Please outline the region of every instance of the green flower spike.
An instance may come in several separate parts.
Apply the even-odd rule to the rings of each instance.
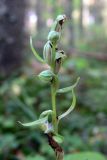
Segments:
[[[33,53],[38,61],[42,63],[46,63],[48,64],[50,68],[47,70],[42,71],[38,76],[41,81],[42,79],[42,81],[50,84],[51,88],[51,94],[52,110],[47,110],[41,113],[38,120],[28,123],[23,123],[19,121],[19,122],[22,126],[29,127],[36,127],[40,129],[46,134],[48,138],[49,144],[54,151],[56,156],[56,160],[64,160],[64,152],[61,146],[60,147],[60,143],[62,143],[64,138],[59,134],[59,121],[66,116],[71,113],[71,112],[74,108],[76,104],[76,97],[74,91],[74,89],[78,83],[78,82],[80,78],[78,78],[76,82],[71,86],[64,88],[59,89],[59,83],[58,74],[62,65],[62,63],[64,59],[66,56],[64,52],[65,51],[59,50],[57,49],[58,44],[61,37],[61,34],[63,25],[67,18],[66,19],[66,15],[62,14],[62,15],[57,16],[56,20],[54,21],[50,31],[48,35],[47,41],[45,45],[44,44],[43,54],[43,58],[36,52],[34,46],[33,47],[32,37],[30,37],[30,46]],[[65,112],[58,116],[57,112],[56,96],[58,94],[66,93],[67,92],[71,92],[72,100],[70,107]]]

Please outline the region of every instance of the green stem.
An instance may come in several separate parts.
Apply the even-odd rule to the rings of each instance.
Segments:
[[[52,121],[54,128],[55,133],[59,132],[58,131],[57,120],[56,105],[56,94],[55,89],[53,84],[51,84],[51,90],[52,104],[52,111],[53,109]]]

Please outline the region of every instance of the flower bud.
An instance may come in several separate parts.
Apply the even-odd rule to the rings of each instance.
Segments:
[[[47,63],[47,64],[51,65],[52,63],[52,47],[53,47],[51,42],[49,41],[48,40],[44,47],[43,53],[43,57],[44,59]]]
[[[51,82],[54,76],[55,75],[51,72],[53,71],[47,70],[43,71],[37,76],[41,79],[39,80],[41,80],[45,82]]]
[[[55,31],[50,31],[48,35],[48,40],[49,40],[54,44],[56,45],[58,41],[60,38],[60,33],[59,33]]]

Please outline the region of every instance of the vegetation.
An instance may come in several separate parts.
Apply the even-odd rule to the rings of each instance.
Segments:
[[[49,83],[40,82],[40,79],[36,77],[41,71],[50,69],[45,63],[42,65],[35,60],[29,48],[29,35],[34,35],[33,43],[34,47],[31,49],[36,48],[41,57],[44,44],[46,43],[46,37],[54,18],[61,13],[65,13],[70,19],[66,21],[63,34],[63,38],[58,46],[66,51],[66,57],[63,63],[63,67],[58,74],[58,78],[60,82],[60,88],[69,86],[75,83],[76,77],[81,77],[79,84],[75,87],[75,91],[77,99],[76,106],[72,113],[60,121],[58,134],[63,135],[64,139],[64,142],[60,144],[65,153],[64,159],[84,160],[107,159],[107,141],[106,143],[107,135],[107,100],[106,96],[107,88],[107,54],[106,56],[107,47],[106,43],[107,39],[107,34],[106,30],[107,26],[106,19],[106,1],[89,1],[77,0],[71,1],[61,0],[55,1],[51,0],[43,1],[32,0],[28,1],[24,0],[24,4],[20,1],[14,0],[14,2],[3,1],[0,5],[2,9],[0,13],[1,22],[0,33],[0,68],[1,72],[0,79],[0,153],[0,160],[42,160],[53,159],[54,156],[53,151],[47,142],[47,136],[34,127],[29,127],[29,128],[21,126],[17,121],[26,122],[31,122],[36,120],[44,110],[51,109],[51,94],[49,88]],[[56,98],[57,110],[58,115],[65,112],[70,104],[72,96],[71,92],[67,92],[66,94],[57,94]],[[52,122],[52,118],[49,114],[49,123]],[[85,19],[85,13],[88,13],[87,17]],[[19,62],[22,62],[21,67]],[[32,16],[34,21],[32,23]],[[16,41],[17,45],[14,45]]]

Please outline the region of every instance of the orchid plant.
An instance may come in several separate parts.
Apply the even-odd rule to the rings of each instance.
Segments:
[[[58,48],[58,44],[61,38],[62,29],[64,24],[67,19],[66,15],[58,15],[55,21],[54,21],[50,31],[48,35],[46,44],[44,45],[43,54],[43,58],[36,52],[33,46],[32,37],[30,37],[30,43],[31,49],[37,60],[42,63],[46,63],[49,65],[49,69],[47,70],[42,71],[38,76],[40,80],[50,84],[51,88],[52,106],[52,108],[41,113],[38,119],[38,120],[28,123],[23,123],[19,121],[20,124],[26,127],[30,127],[34,126],[41,129],[47,136],[48,138],[49,144],[53,149],[55,153],[56,157],[56,160],[63,160],[64,158],[64,152],[60,145],[63,141],[64,140],[63,136],[59,134],[59,126],[60,120],[68,115],[74,108],[76,104],[76,97],[74,92],[74,88],[75,88],[79,80],[79,78],[77,78],[76,82],[71,86],[64,88],[59,89],[59,83],[58,74],[62,65],[63,62],[66,56],[65,52],[63,50],[59,50]],[[67,92],[71,92],[72,94],[72,101],[70,106],[66,112],[60,115],[57,115],[56,104],[56,98],[57,94],[62,94]],[[51,117],[51,122],[49,121],[49,117]]]

